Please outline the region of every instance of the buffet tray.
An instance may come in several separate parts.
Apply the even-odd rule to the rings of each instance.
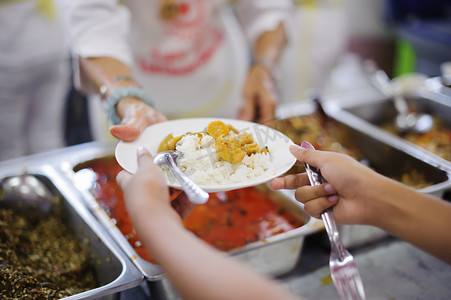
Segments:
[[[94,273],[97,283],[97,287],[93,289],[64,298],[67,299],[113,299],[118,292],[137,286],[143,281],[143,276],[139,271],[130,261],[101,225],[89,212],[80,200],[80,195],[67,180],[65,180],[57,170],[50,165],[41,163],[45,160],[45,156],[38,156],[36,160],[25,158],[13,161],[8,161],[0,163],[0,179],[7,177],[26,173],[38,177],[52,192],[52,194],[57,195],[62,199],[61,206],[61,212],[66,223],[80,243],[89,250],[92,256],[91,263],[94,269]]]
[[[346,105],[342,104],[336,105],[336,103],[344,103],[342,99],[337,99],[336,102],[329,100],[323,104],[324,108],[328,115],[334,122],[335,127],[346,133],[346,139],[339,142],[345,146],[357,148],[365,160],[365,163],[382,175],[392,178],[401,178],[404,173],[408,171],[414,171],[424,175],[430,183],[425,187],[417,189],[420,192],[433,195],[438,197],[442,197],[445,191],[451,188],[451,171],[448,167],[447,161],[431,155],[428,151],[423,150],[387,133],[373,125],[369,122],[350,113],[345,110]],[[306,101],[285,105],[281,105],[278,109],[277,114],[277,118],[281,120],[299,116],[304,116],[312,114],[316,111],[316,104],[312,101]],[[349,103],[372,103],[375,99],[379,99],[377,94],[371,93],[367,96],[361,93],[354,95],[347,95]]]
[[[337,99],[329,99],[323,103],[324,109],[330,117],[346,134],[350,138],[340,142],[344,145],[350,144],[358,149],[365,158],[365,162],[377,172],[391,178],[401,178],[403,173],[413,171],[423,174],[432,183],[427,186],[416,190],[420,192],[438,197],[443,197],[444,193],[451,188],[451,173],[444,161],[433,156],[429,153],[393,137],[387,138],[388,135],[368,122],[349,113],[342,109],[348,103],[360,104],[367,103],[380,99],[380,94],[371,91],[349,94]],[[339,230],[343,244],[347,247],[358,246],[386,236],[386,232],[376,227],[363,225],[338,225]],[[310,115],[316,112],[317,106],[313,101],[307,100],[303,102],[292,103],[279,106],[277,112],[277,119],[282,120],[294,117]]]
[[[305,225],[287,232],[278,234],[260,241],[251,243],[241,248],[232,250],[227,253],[258,271],[274,276],[288,272],[295,266],[299,258],[305,236],[320,231],[324,228],[322,222],[310,217],[303,209],[302,205],[295,200],[293,192],[289,191],[277,192],[281,195],[279,204],[289,208],[292,213],[303,221]],[[140,257],[117,227],[115,223],[99,205],[88,189],[89,185],[74,170],[77,165],[93,160],[103,158],[114,155],[114,148],[110,145],[104,145],[95,142],[67,148],[64,156],[59,158],[57,164],[62,172],[74,185],[80,192],[87,207],[104,226],[108,232],[120,246],[135,265],[149,281],[158,281],[165,278],[164,273],[159,265],[148,262]]]
[[[381,127],[385,124],[392,124],[396,115],[396,111],[392,100],[380,94],[376,94],[375,97],[368,98],[363,101],[352,99],[337,106],[332,106],[333,116],[337,119],[355,128],[360,128],[378,139],[398,148],[403,151],[423,160],[430,164],[447,171],[451,173],[451,161],[429,151],[409,141],[401,136],[390,132]],[[420,113],[425,113],[437,118],[441,121],[441,128],[451,131],[451,96],[439,90],[432,88],[418,87],[405,93],[405,97],[408,105],[416,111]],[[428,137],[424,134],[419,136],[422,138]]]

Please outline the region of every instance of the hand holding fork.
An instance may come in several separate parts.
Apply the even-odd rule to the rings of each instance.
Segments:
[[[340,239],[338,230],[333,217],[331,207],[321,214],[331,245],[331,254],[329,264],[332,278],[341,299],[346,300],[356,300],[365,299],[365,294],[362,282],[357,268],[352,255],[349,252],[343,245]],[[311,185],[320,185],[324,183],[324,180],[319,170],[305,163],[305,168]],[[309,142],[302,142],[301,147],[314,150],[314,148]]]

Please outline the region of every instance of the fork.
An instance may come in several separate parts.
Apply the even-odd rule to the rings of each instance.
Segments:
[[[340,239],[339,234],[332,212],[331,207],[321,214],[322,219],[331,244],[331,251],[329,265],[332,279],[340,297],[343,300],[361,300],[365,299],[365,294],[362,281],[352,255],[350,253],[343,245]],[[305,168],[311,185],[322,185],[325,181],[321,174],[320,170],[305,163]],[[309,142],[302,142],[301,147],[311,149],[315,149]]]

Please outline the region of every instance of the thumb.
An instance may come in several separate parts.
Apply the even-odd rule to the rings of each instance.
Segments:
[[[292,155],[301,163],[306,163],[314,167],[320,167],[319,151],[317,151],[313,149],[307,149],[295,144],[291,145],[290,145],[289,149]]]
[[[153,165],[154,165],[153,158],[153,157],[149,151],[145,147],[141,146],[137,148],[137,157],[138,167],[138,171],[144,168],[147,168]]]
[[[110,128],[110,133],[116,138],[127,142],[131,142],[135,140],[139,137],[140,133],[140,131],[136,126],[128,125],[115,125]]]

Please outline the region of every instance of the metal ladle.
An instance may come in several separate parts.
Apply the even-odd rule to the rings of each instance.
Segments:
[[[167,166],[174,176],[179,182],[182,188],[191,202],[195,204],[203,204],[207,202],[209,198],[209,194],[202,189],[196,184],[178,167],[177,162],[177,158],[181,155],[177,152],[171,151],[164,151],[155,155],[154,159],[154,163],[158,165],[163,165]]]
[[[58,199],[41,180],[39,180],[36,176],[28,174],[21,174],[21,175],[6,177],[0,183],[0,207],[16,209],[27,214],[40,215],[48,215],[57,203]]]
[[[407,102],[404,97],[395,92],[392,84],[387,74],[382,70],[374,68],[376,67],[371,62],[367,62],[365,67],[370,74],[370,79],[372,84],[387,97],[392,98],[394,102],[394,105],[398,113],[395,119],[395,125],[397,130],[402,133],[412,131],[418,133],[424,133],[429,131],[433,126],[434,122],[432,117],[427,114],[410,112],[408,106]]]

